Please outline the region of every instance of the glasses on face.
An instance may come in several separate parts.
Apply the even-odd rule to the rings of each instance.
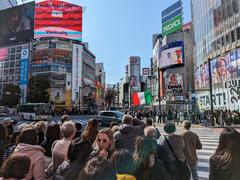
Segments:
[[[106,139],[102,139],[98,138],[97,140],[98,142],[102,142],[105,143],[109,141]]]

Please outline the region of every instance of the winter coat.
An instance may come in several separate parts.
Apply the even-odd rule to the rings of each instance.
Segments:
[[[33,145],[21,143],[19,143],[15,149],[13,154],[15,155],[19,154],[23,154],[29,157],[31,161],[31,163],[28,174],[26,175],[25,179],[28,180],[34,179],[35,180],[44,180],[45,178],[45,174],[44,170],[45,168],[45,164],[44,153],[43,155],[44,150],[41,146],[37,145]]]
[[[183,137],[182,137],[178,135],[172,134],[174,135],[166,135],[166,139],[167,138],[175,153],[178,159],[182,161],[185,161],[185,157],[183,153],[183,151],[185,144]],[[172,162],[176,160],[175,157],[167,143],[165,139],[165,136],[162,135],[159,140],[159,144],[164,146],[166,149]]]
[[[129,150],[130,153],[133,153],[135,149],[135,141],[136,137],[142,134],[145,125],[142,121],[139,125],[135,126],[130,125],[126,124],[124,124],[120,126],[118,131],[114,133],[115,144],[115,148],[117,149],[121,149],[124,148],[128,150]]]

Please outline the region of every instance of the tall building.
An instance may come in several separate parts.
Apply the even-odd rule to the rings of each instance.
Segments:
[[[158,93],[160,94],[161,98],[161,110],[179,110],[183,111],[186,110],[190,110],[194,107],[190,97],[194,89],[193,64],[193,33],[191,24],[188,23],[182,27],[179,31],[169,34],[165,37],[166,39],[166,45],[161,44],[163,40],[160,36],[155,46],[152,62],[152,68],[153,74],[152,79],[153,105],[158,106],[159,102]],[[175,60],[172,65],[167,64],[176,58],[176,61],[181,60],[181,63],[176,63]],[[160,83],[159,87],[156,86]]]
[[[240,67],[240,1],[238,0],[195,0],[191,0],[191,4],[193,24],[194,28],[195,50],[194,64],[195,70],[195,81],[196,95],[198,106],[201,111],[211,108],[211,101],[214,109],[223,109],[240,110],[240,93],[239,91]],[[212,93],[212,98],[210,98],[210,93]]]
[[[104,103],[104,98],[106,82],[106,74],[104,68],[104,64],[102,63],[96,63],[96,102],[100,110],[101,108],[102,110]]]
[[[17,0],[1,0],[0,6],[0,10],[6,9],[12,7],[17,6],[18,5]]]

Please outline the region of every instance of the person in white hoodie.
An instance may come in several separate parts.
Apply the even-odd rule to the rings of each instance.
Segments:
[[[17,146],[14,151],[13,155],[25,155],[29,157],[31,161],[31,163],[28,174],[26,175],[25,180],[32,180],[30,179],[39,180],[44,180],[45,178],[45,171],[44,173],[45,165],[44,150],[41,146],[37,145],[37,134],[36,130],[32,127],[28,127],[24,129],[23,129],[19,136],[17,140]]]

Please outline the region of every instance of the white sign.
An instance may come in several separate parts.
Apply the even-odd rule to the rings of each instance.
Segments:
[[[83,62],[82,56],[83,46],[78,44],[73,44],[73,48],[72,63],[72,99],[75,103],[79,97],[79,87],[83,86],[82,85],[82,60]]]
[[[29,57],[29,49],[26,48],[25,50],[25,48],[21,50],[21,59],[28,59]]]

